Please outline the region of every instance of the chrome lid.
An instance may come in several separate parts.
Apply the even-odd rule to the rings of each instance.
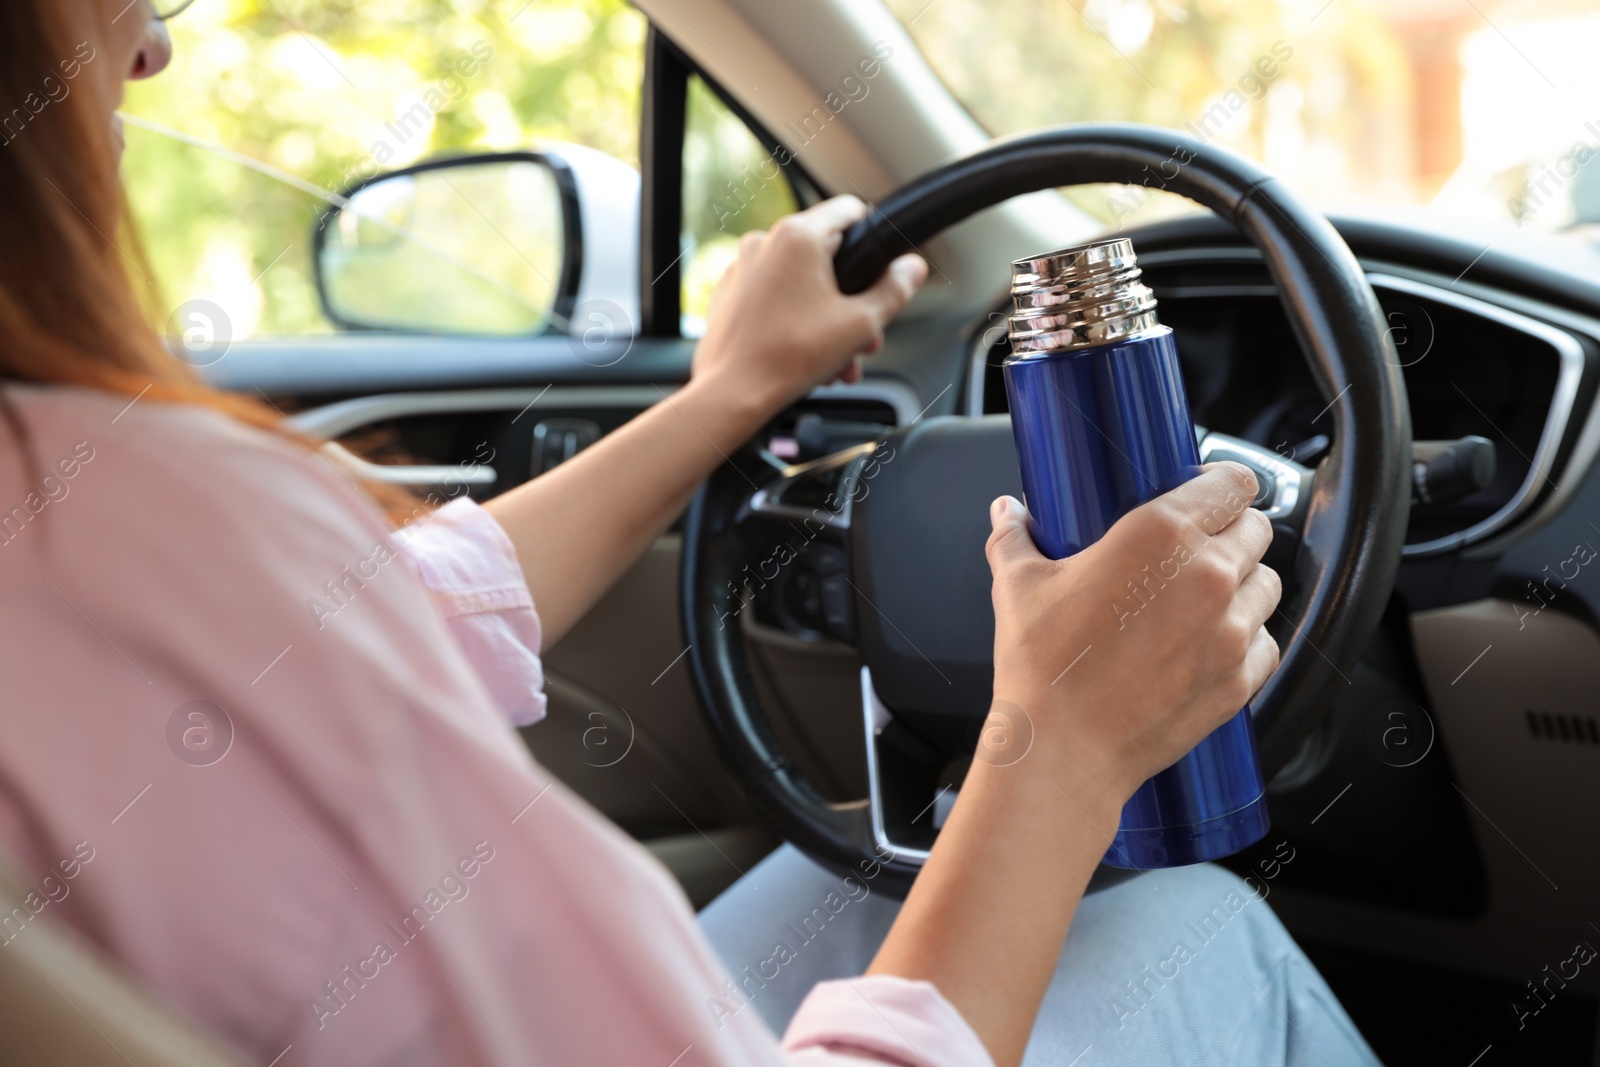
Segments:
[[[1019,358],[1125,340],[1159,327],[1155,296],[1143,282],[1130,239],[1108,238],[1016,261],[1012,265],[1012,292],[1015,308],[1007,324],[1014,357]]]

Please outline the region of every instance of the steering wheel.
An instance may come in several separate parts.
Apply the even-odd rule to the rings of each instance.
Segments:
[[[877,878],[874,887],[902,895],[917,874],[935,832],[927,813],[973,746],[991,700],[994,628],[985,551],[989,502],[1002,492],[1021,496],[1010,418],[946,416],[917,420],[882,439],[788,468],[750,446],[708,479],[687,513],[683,536],[682,610],[694,682],[722,756],[754,806],[786,839],[835,872]],[[892,259],[978,211],[1026,192],[1077,184],[1161,182],[1232,222],[1259,250],[1333,421],[1332,447],[1313,470],[1221,433],[1201,437],[1202,458],[1241,460],[1264,475],[1257,501],[1290,549],[1281,559],[1286,597],[1271,627],[1283,653],[1280,667],[1252,702],[1260,757],[1268,778],[1288,764],[1331,705],[1383,614],[1399,564],[1410,499],[1411,427],[1403,377],[1378,304],[1359,264],[1330,224],[1252,162],[1174,131],[1123,124],[1062,126],[1003,140],[924,175],[889,197],[847,232],[834,264],[844,292],[865,290]],[[869,797],[830,801],[789,754],[777,723],[768,716],[749,659],[746,607],[765,596],[780,615],[797,601],[813,629],[853,643],[860,654]]]

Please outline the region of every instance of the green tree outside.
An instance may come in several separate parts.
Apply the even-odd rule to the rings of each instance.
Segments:
[[[326,203],[215,152],[137,126],[144,119],[268,165],[326,190],[341,191],[355,177],[449,151],[524,149],[545,140],[577,141],[637,164],[638,113],[645,19],[620,0],[202,0],[172,23],[175,63],[160,77],[130,86],[123,112],[130,117],[124,168],[135,220],[167,306],[204,296],[221,304],[233,320],[235,335],[293,335],[328,331],[312,283],[310,234]],[[429,113],[425,129],[419,121],[418,103]]]

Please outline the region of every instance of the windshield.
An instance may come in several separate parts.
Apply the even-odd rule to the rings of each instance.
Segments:
[[[1390,0],[1382,4],[1351,0],[1036,0],[1015,4],[978,0],[887,0],[940,76],[982,124],[997,135],[1073,121],[1129,121],[1173,127],[1253,157],[1325,210],[1428,209],[1434,212],[1542,230],[1585,229],[1600,219],[1600,17],[1561,0]],[[1068,190],[1078,204],[1111,226],[1142,223],[1194,207],[1176,198],[1117,186]]]

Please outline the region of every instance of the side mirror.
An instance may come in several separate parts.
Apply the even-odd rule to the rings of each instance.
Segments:
[[[313,239],[317,288],[326,314],[340,328],[504,337],[525,336],[555,330],[564,332],[578,298],[583,257],[583,217],[574,170],[558,155],[532,152],[511,152],[434,160],[371,178],[348,190],[341,204],[323,214]]]

